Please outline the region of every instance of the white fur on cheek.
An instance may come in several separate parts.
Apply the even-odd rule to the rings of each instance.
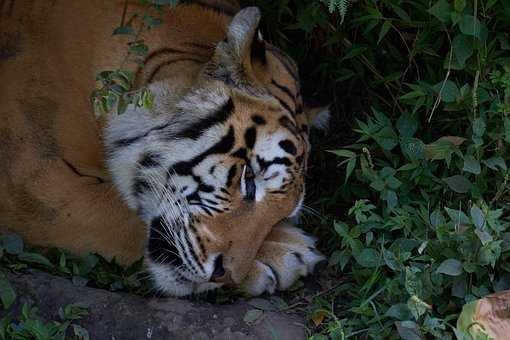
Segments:
[[[302,207],[305,195],[305,192],[303,191],[297,205],[296,206],[292,212],[289,216],[289,218],[298,218]]]

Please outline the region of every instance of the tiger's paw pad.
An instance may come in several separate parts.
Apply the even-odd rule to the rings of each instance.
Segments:
[[[251,295],[259,295],[265,292],[272,293],[276,290],[286,290],[300,277],[312,273],[316,264],[325,258],[315,247],[315,239],[309,236],[305,235],[303,231],[291,226],[285,225],[283,226],[278,226],[271,232],[259,251],[256,258],[252,269],[246,278],[243,284],[243,289]]]

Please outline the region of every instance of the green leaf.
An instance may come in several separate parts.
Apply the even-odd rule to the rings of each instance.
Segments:
[[[443,178],[443,181],[446,182],[450,189],[458,193],[466,193],[471,189],[472,185],[472,183],[465,177],[461,175],[454,175],[454,176]]]
[[[386,311],[385,316],[397,319],[398,320],[408,320],[412,318],[412,314],[407,305],[403,303],[399,303],[392,306]]]
[[[471,219],[472,219],[474,225],[479,229],[483,229],[483,228],[485,224],[485,217],[482,211],[478,206],[474,205],[473,205],[470,210]]]
[[[47,267],[53,267],[53,265],[47,258],[40,254],[28,252],[23,252],[18,255],[18,258],[20,261],[32,263],[43,265]]]
[[[16,294],[10,283],[4,273],[0,272],[0,300],[1,300],[4,307],[4,309],[8,309],[12,305],[16,298]]]
[[[337,150],[325,150],[328,152],[336,155],[340,157],[342,157],[351,158],[356,157],[356,153],[353,152],[349,150],[344,149],[341,149]]]
[[[483,245],[485,245],[494,240],[493,239],[493,238],[488,232],[477,229],[474,232],[477,236]]]
[[[396,127],[402,137],[410,138],[411,137],[415,134],[418,128],[418,121],[415,116],[414,116],[404,113],[398,119],[396,123]]]
[[[455,102],[457,98],[458,98],[460,93],[458,88],[456,84],[452,81],[451,80],[447,80],[444,82],[440,82],[435,85],[434,85],[433,89],[440,95],[443,102],[447,103],[451,103]]]
[[[471,224],[469,219],[465,213],[459,210],[452,209],[445,207],[445,209],[448,215],[452,221],[455,225],[467,225]]]
[[[404,100],[409,100],[411,99],[418,98],[426,96],[426,93],[420,90],[415,90],[401,96],[399,99]]]
[[[329,260],[329,265],[332,266],[340,265],[340,269],[343,270],[349,261],[351,257],[349,250],[345,249],[341,251],[338,250],[334,251]]]
[[[473,36],[483,41],[485,41],[487,37],[488,31],[484,24],[483,24],[476,18],[471,15],[463,15],[459,23],[459,28],[462,33],[471,36]]]
[[[419,272],[419,269],[412,267],[411,268],[407,267],[405,269],[405,287],[408,294],[412,296],[412,295],[421,296],[423,292],[423,284],[422,280],[418,277],[417,272]]]
[[[455,11],[461,13],[464,9],[466,5],[466,0],[455,0],[454,3],[454,7]]]
[[[145,56],[147,55],[149,50],[147,45],[146,45],[142,42],[137,42],[129,45],[129,49],[128,47],[129,52],[139,56]]]
[[[162,20],[153,16],[148,15],[144,15],[142,19],[145,25],[146,25],[150,28],[152,28],[160,26],[162,24]]]
[[[387,203],[388,207],[388,209],[392,210],[393,209],[397,206],[398,202],[398,198],[396,193],[394,191],[390,190],[389,189],[386,193],[385,198],[384,198]]]
[[[416,320],[420,320],[419,319],[427,310],[429,306],[428,304],[427,304],[418,297],[415,294],[408,299],[407,304],[407,305],[413,316]]]
[[[430,216],[430,222],[432,226],[432,227],[436,228],[444,224],[445,224],[445,220],[440,210],[435,210]]]
[[[135,35],[136,33],[133,27],[129,26],[120,26],[116,28],[115,28],[112,35]]]
[[[335,222],[334,224],[334,228],[337,233],[342,237],[350,237],[349,235],[349,231],[348,226],[344,223],[339,222]]]
[[[464,162],[463,171],[469,172],[475,174],[480,174],[481,172],[481,167],[480,162],[471,155],[469,155],[464,158]]]
[[[447,259],[440,264],[436,271],[438,273],[439,273],[451,276],[458,276],[462,274],[463,273],[463,269],[462,262],[456,259]]]
[[[404,340],[422,340],[423,338],[419,326],[413,321],[397,321],[395,323],[399,336]]]
[[[383,251],[383,258],[387,266],[394,271],[398,271],[401,269],[401,265],[396,257],[394,253],[389,250],[387,250],[383,248],[382,253]]]
[[[473,134],[479,137],[481,137],[484,135],[486,128],[486,124],[483,118],[479,117],[473,121],[472,130],[473,130]]]
[[[370,268],[378,267],[380,264],[380,256],[378,252],[374,249],[370,248],[366,248],[362,250],[360,254],[354,256],[357,263],[363,267]]]
[[[458,34],[453,40],[452,45],[454,55],[458,62],[460,67],[464,68],[466,60],[470,58],[473,54],[473,39],[467,36],[462,34]]]
[[[353,171],[356,165],[357,159],[357,158],[353,157],[355,158],[351,158],[347,164],[346,171],[345,180],[345,182],[346,184]]]
[[[494,269],[497,259],[498,260],[501,254],[501,246],[502,240],[498,240],[500,241],[495,241],[489,242],[481,247],[479,254],[479,260],[481,265],[486,265],[490,264]]]
[[[427,11],[439,20],[444,23],[447,23],[450,19],[451,5],[445,0],[439,0]]]
[[[4,235],[0,235],[0,247],[4,249],[8,254],[15,255],[20,254],[23,250],[24,246],[23,241],[18,235],[14,234],[8,234]]]
[[[498,167],[505,171],[507,170],[507,166],[505,160],[501,157],[492,157],[492,158],[482,161],[486,166],[493,170],[497,170]]]
[[[389,30],[392,26],[391,21],[387,20],[386,20],[381,27],[379,34],[378,41],[377,43],[378,45],[385,36],[388,32]]]
[[[408,159],[412,161],[421,160],[425,158],[425,145],[420,139],[416,138],[402,138],[400,144],[402,152]]]
[[[252,324],[256,322],[262,316],[264,312],[262,310],[258,309],[252,309],[247,311],[243,319],[244,322],[248,324]]]
[[[74,335],[80,340],[88,340],[90,339],[89,334],[87,330],[81,326],[77,324],[72,324],[71,326],[73,330]]]

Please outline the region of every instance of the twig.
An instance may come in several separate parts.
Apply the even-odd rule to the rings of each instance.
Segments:
[[[445,30],[447,36],[450,43],[449,61],[448,66],[447,72],[442,84],[435,102],[431,112],[428,119],[428,123],[430,123],[433,115],[440,102],[442,98],[442,92],[451,72],[451,65],[453,53],[453,48],[449,34],[447,30]]]

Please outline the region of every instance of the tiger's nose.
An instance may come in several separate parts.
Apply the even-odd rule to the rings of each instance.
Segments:
[[[223,266],[223,255],[221,254],[216,257],[214,264],[214,269],[212,275],[211,273],[210,281],[217,282],[221,282],[223,277],[225,276],[225,270]]]

